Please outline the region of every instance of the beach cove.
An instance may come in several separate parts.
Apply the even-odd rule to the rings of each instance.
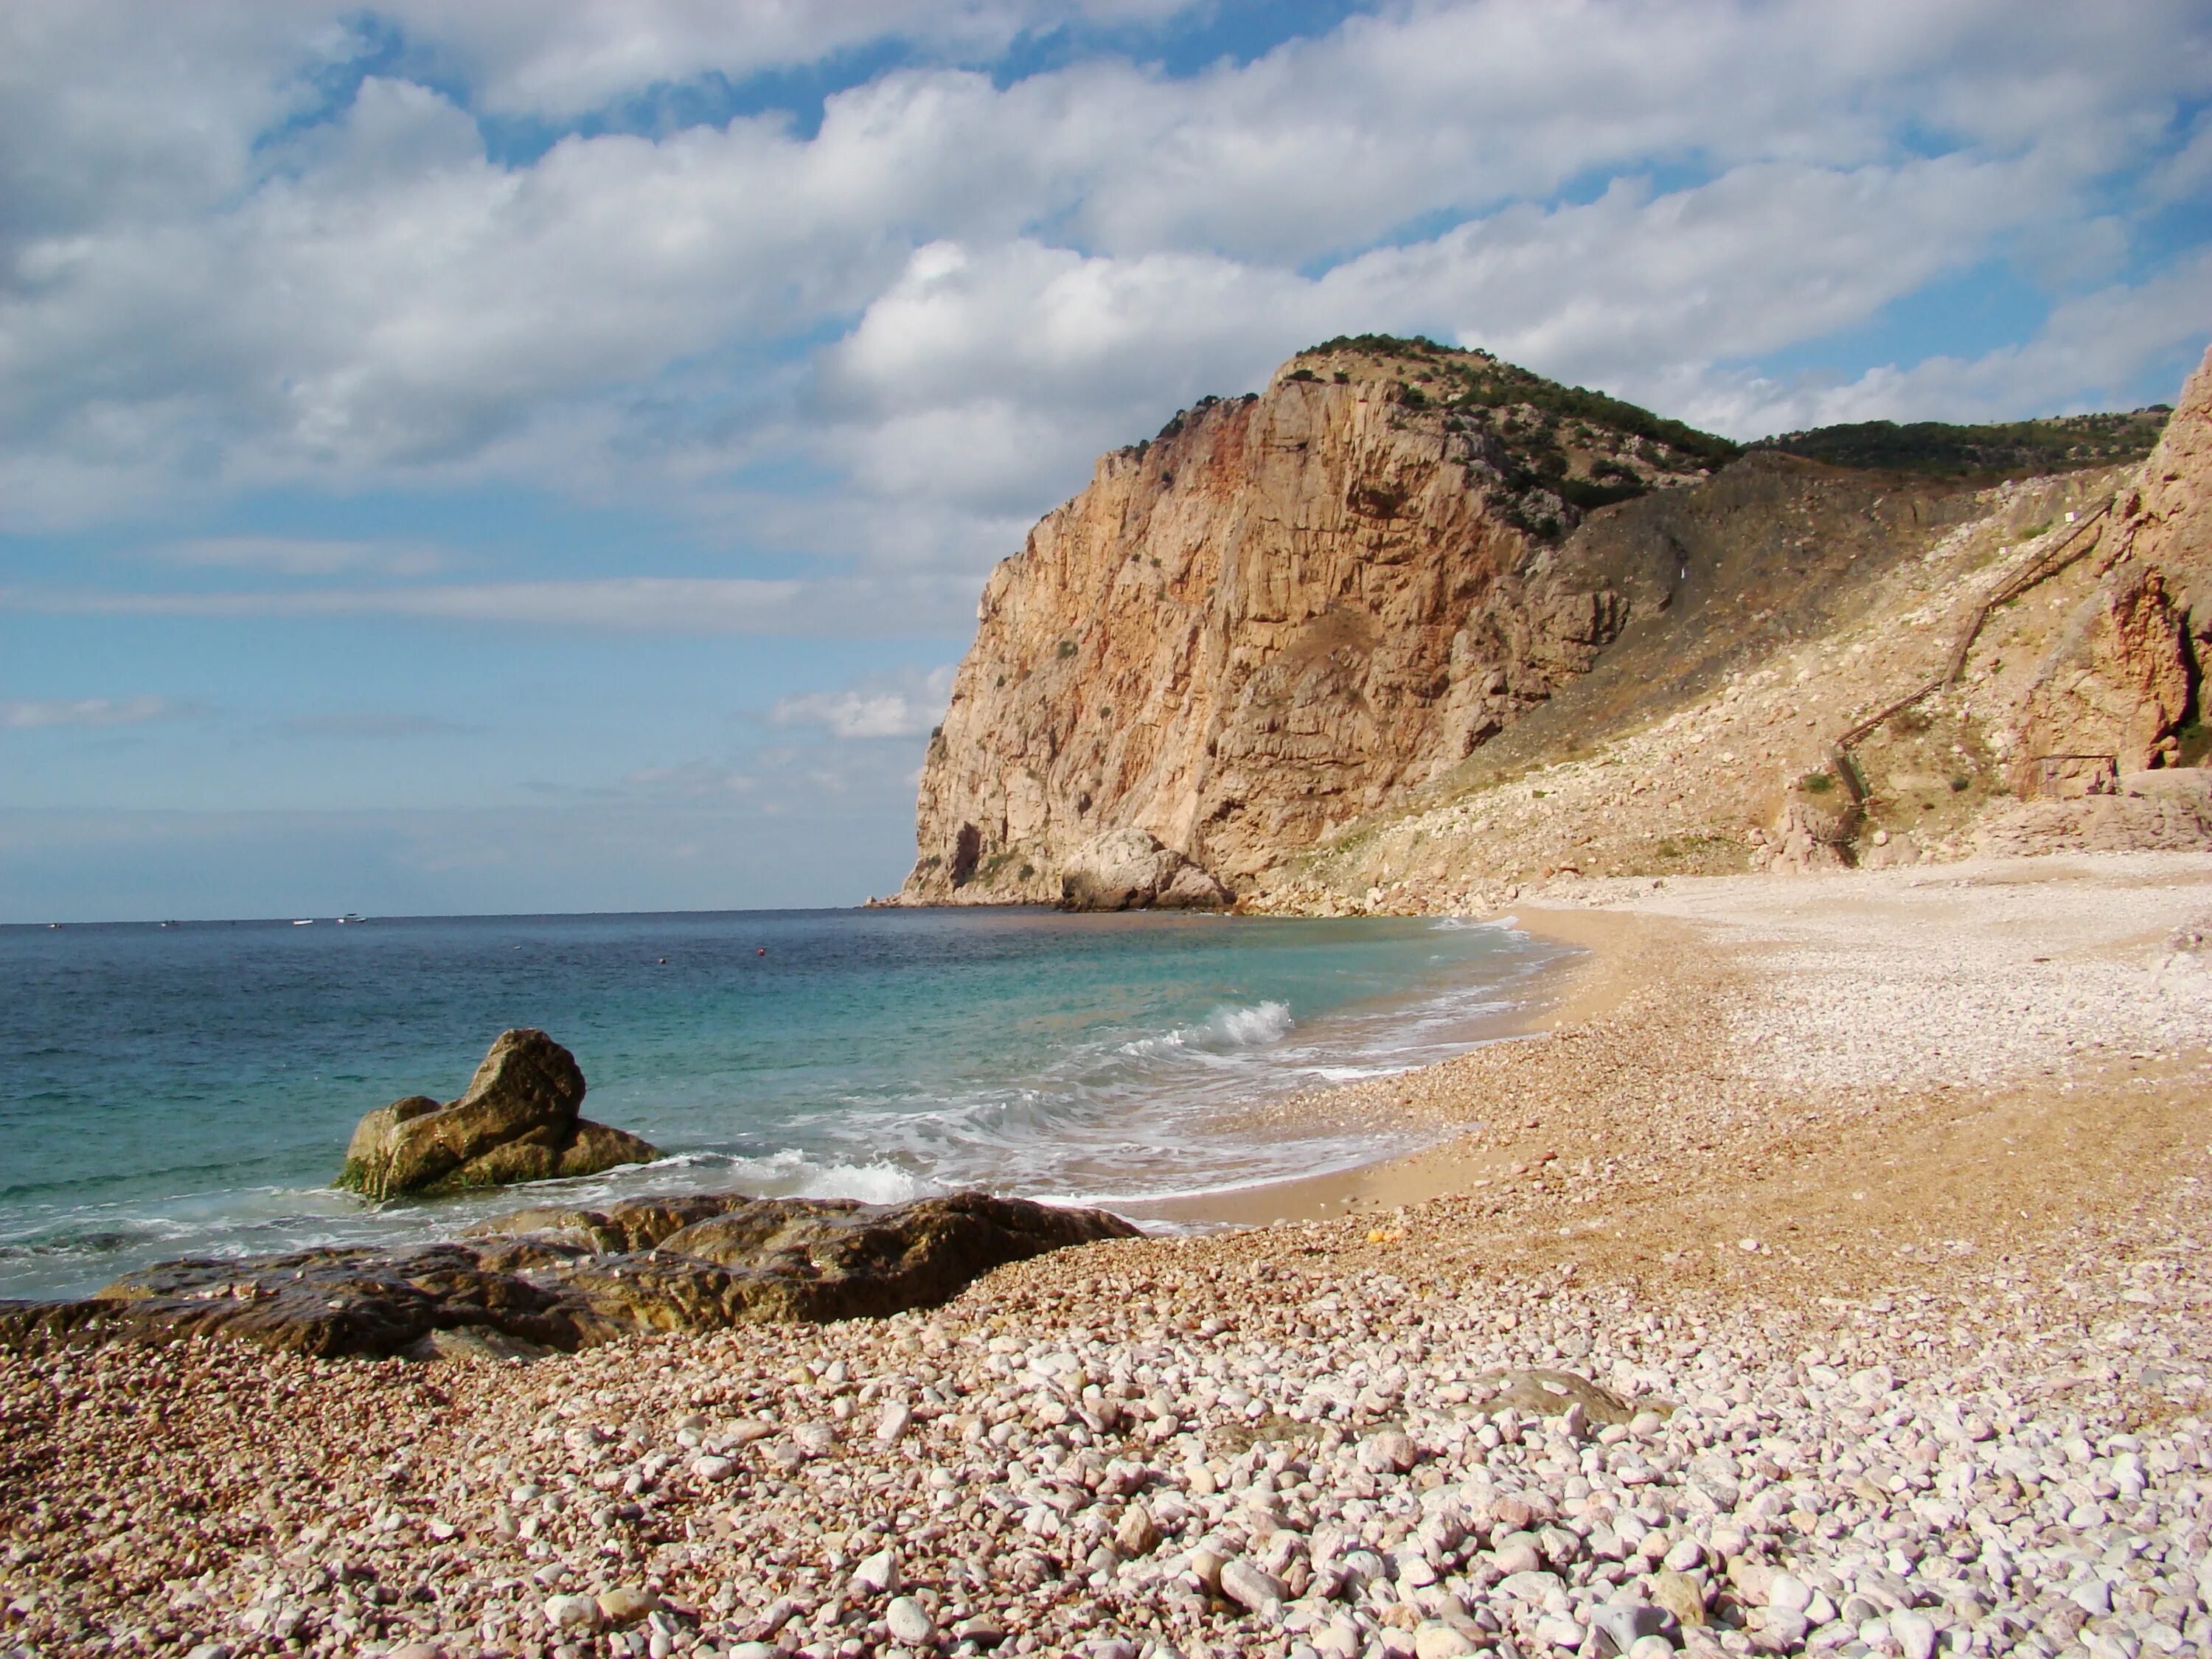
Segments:
[[[979,1652],[1384,1654],[1818,1650],[1850,1654],[2185,1652],[2206,1645],[2208,1301],[2202,1237],[2212,999],[2200,945],[2212,927],[2212,859],[2159,854],[1802,878],[1565,884],[1524,898],[1523,925],[1592,948],[1541,1035],[1352,1087],[1458,1134],[1414,1159],[1242,1198],[1287,1218],[1244,1231],[1066,1249],[987,1276],[940,1309],[880,1320],[625,1341],[530,1363],[323,1362],[217,1345],[51,1349],[0,1359],[8,1457],[7,1639],[33,1652],[743,1653]]]

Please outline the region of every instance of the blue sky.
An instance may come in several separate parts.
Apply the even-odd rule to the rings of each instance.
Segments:
[[[1111,448],[1204,393],[1249,390],[1298,347],[1340,331],[1427,331],[1745,437],[1841,419],[2013,416],[2169,399],[2212,334],[2212,18],[2199,3],[1407,3],[798,0],[128,4],[0,6],[0,920],[845,904],[895,885],[910,859],[913,781],[987,571]]]

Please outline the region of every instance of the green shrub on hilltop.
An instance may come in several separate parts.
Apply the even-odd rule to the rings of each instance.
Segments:
[[[1929,422],[1903,423],[1883,421],[1848,423],[1785,434],[1758,441],[1748,448],[1775,451],[1843,467],[1960,477],[2045,474],[2136,462],[2148,455],[2172,411],[2162,404],[2132,411],[1974,425]]]
[[[1462,390],[1449,405],[1461,410],[1524,404],[1556,419],[1580,421],[1595,428],[1643,438],[1689,455],[1712,467],[1727,464],[1742,452],[1735,443],[1606,394],[1577,386],[1569,386],[1503,362],[1484,349],[1449,348],[1425,336],[1362,335],[1334,337],[1300,355],[1312,356],[1344,353],[1421,361],[1458,380]]]
[[[1569,418],[1664,445],[1715,467],[1724,465],[1741,453],[1741,447],[1724,438],[1656,415],[1635,404],[1583,387],[1564,386],[1492,359],[1489,368],[1466,373],[1465,389],[1455,407],[1469,408],[1526,404],[1554,417]]]

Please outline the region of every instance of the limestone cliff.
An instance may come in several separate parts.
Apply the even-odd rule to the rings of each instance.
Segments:
[[[1557,874],[1649,874],[1945,859],[1976,852],[2207,845],[2212,831],[2199,666],[2212,642],[2212,353],[2176,409],[1974,428],[1920,427],[1796,434],[1750,452],[1477,355],[1404,342],[1346,342],[1292,360],[1262,395],[1187,410],[1155,441],[1103,458],[1089,489],[1048,517],[988,584],[978,634],[924,769],[911,902],[1064,902],[1085,908],[1220,904],[1298,912],[1480,908]]]
[[[2212,639],[2212,349],[2209,349],[2184,388],[2182,397],[2158,445],[2142,469],[2136,499],[2125,505],[2140,522],[2134,537],[2134,551],[2149,566],[2162,570],[2177,604],[2195,619],[2199,640]]]
[[[917,864],[901,896],[907,902],[1206,903],[1244,892],[1284,859],[1443,775],[1589,667],[1641,604],[1664,605],[1673,579],[1670,554],[1610,563],[1561,558],[1558,544],[1591,505],[1702,479],[1729,447],[1609,399],[1547,383],[1486,356],[1403,342],[1345,343],[1293,359],[1260,396],[1206,402],[1149,442],[1104,456],[1088,489],[1044,519],[986,585],[975,644],[957,672],[945,721],[931,741],[920,793]]]
[[[2207,352],[2154,450],[2131,485],[2116,495],[2089,567],[2094,586],[2078,601],[2044,655],[2009,726],[2016,785],[2024,794],[2040,793],[2054,771],[2069,776],[2081,770],[2050,763],[2082,760],[2107,763],[2115,775],[2151,769],[2179,758],[2179,730],[2193,708],[2197,665],[2212,635],[2212,351]]]

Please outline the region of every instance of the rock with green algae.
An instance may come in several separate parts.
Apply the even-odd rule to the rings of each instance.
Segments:
[[[580,1117],[586,1083],[573,1054],[540,1030],[518,1029],[500,1035],[460,1097],[445,1105],[426,1097],[410,1097],[367,1113],[352,1136],[337,1185],[378,1199],[594,1174],[619,1165],[652,1161],[659,1151],[639,1137]]]

